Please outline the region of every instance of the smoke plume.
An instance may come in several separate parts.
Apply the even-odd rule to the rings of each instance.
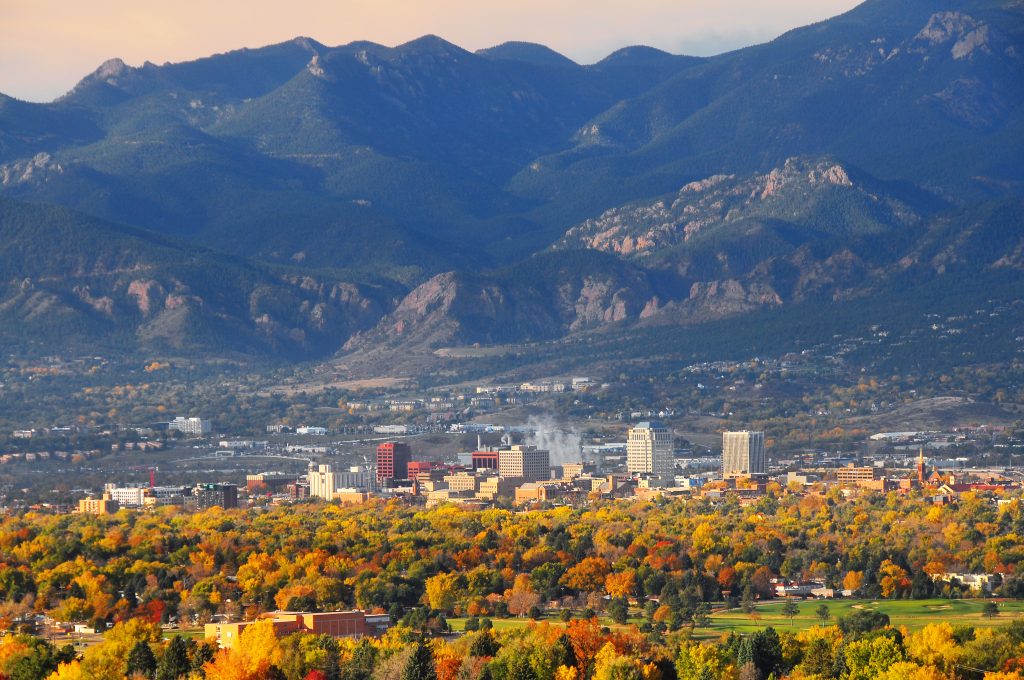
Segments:
[[[569,463],[579,463],[582,459],[582,439],[579,431],[573,427],[557,421],[550,416],[531,416],[527,423],[527,428],[533,432],[525,437],[525,443],[544,450],[548,450],[550,454],[550,462],[552,466],[559,466]]]

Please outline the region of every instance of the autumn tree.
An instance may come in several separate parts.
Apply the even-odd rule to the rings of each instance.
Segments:
[[[882,596],[888,598],[897,597],[910,590],[911,583],[907,571],[890,560],[884,560],[879,569],[879,584],[881,588]]]
[[[537,606],[540,601],[540,596],[532,590],[528,576],[524,574],[519,574],[514,581],[513,587],[505,592],[505,600],[507,604],[509,612],[517,616],[523,616],[527,614],[531,608]]]
[[[239,638],[237,644],[230,648],[221,650],[214,659],[203,667],[207,680],[259,680],[280,662],[283,652],[278,642],[272,619],[262,619],[244,628]]]
[[[455,574],[441,573],[427,579],[425,583],[425,600],[432,609],[447,612],[451,612],[457,602],[459,586],[459,577]]]
[[[861,571],[848,571],[843,578],[843,588],[853,593],[857,593],[863,585],[864,579],[864,573]]]
[[[610,597],[617,598],[627,598],[634,594],[636,585],[635,572],[630,570],[624,572],[608,574],[605,579],[605,590]]]
[[[563,575],[560,582],[566,587],[577,592],[597,592],[603,590],[608,569],[606,560],[596,557],[587,557],[571,568]]]

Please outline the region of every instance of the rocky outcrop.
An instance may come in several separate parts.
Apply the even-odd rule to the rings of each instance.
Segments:
[[[756,282],[743,282],[733,279],[693,283],[688,298],[682,300],[672,301],[643,319],[643,325],[689,324],[705,322],[744,313],[767,306],[775,306],[783,304],[780,295],[768,285]]]
[[[54,176],[63,174],[65,170],[64,166],[53,158],[49,153],[42,152],[37,154],[31,159],[0,165],[0,185],[5,187],[33,183],[41,183]]]
[[[380,345],[430,349],[448,345],[517,342],[556,338],[569,333],[634,322],[646,311],[651,314],[659,305],[643,273],[593,272],[557,269],[548,276],[532,280],[519,278],[514,271],[492,276],[478,276],[452,272],[436,275],[413,290],[372,331],[359,334],[346,344],[346,351],[361,350]]]
[[[949,54],[956,60],[969,59],[979,54],[992,54],[991,42],[993,33],[988,25],[960,12],[946,11],[933,14],[926,25],[915,37],[908,51],[923,53],[934,47],[949,45]]]
[[[556,334],[559,324],[541,308],[524,306],[510,295],[506,287],[497,282],[461,273],[449,272],[436,275],[413,290],[371,331],[357,335],[346,343],[344,350],[352,350],[377,345],[432,348],[453,344],[501,342],[531,337],[551,337]]]
[[[717,175],[686,184],[671,198],[615,208],[571,228],[553,248],[558,249],[589,248],[636,258],[646,258],[704,235],[727,229],[731,225],[751,220],[773,220],[791,223],[809,229],[851,232],[867,229],[888,229],[895,225],[914,223],[918,218],[914,211],[897,199],[883,194],[870,182],[855,181],[848,167],[829,158],[809,159],[795,157],[766,173],[747,176]],[[863,218],[846,208],[850,203],[861,206]]]

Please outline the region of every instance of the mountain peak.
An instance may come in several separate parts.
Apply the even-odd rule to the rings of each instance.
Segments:
[[[296,45],[301,47],[315,54],[325,49],[324,45],[313,39],[305,36],[296,36],[291,42]]]
[[[409,51],[428,53],[449,55],[462,54],[470,54],[469,52],[458,46],[434,34],[427,34],[398,46],[394,49],[405,52],[411,52]]]
[[[603,65],[629,63],[646,63],[663,61],[673,59],[677,56],[665,51],[655,48],[643,45],[629,46],[616,50],[597,63],[597,65]]]
[[[566,66],[577,67],[577,63],[565,56],[543,45],[535,43],[518,41],[510,41],[491,47],[478,50],[476,54],[491,59],[520,62],[546,66]]]
[[[98,80],[107,80],[111,78],[116,78],[120,76],[130,69],[121,58],[111,58],[102,63],[91,75],[92,78]]]

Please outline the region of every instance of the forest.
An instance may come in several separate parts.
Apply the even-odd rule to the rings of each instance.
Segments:
[[[170,507],[108,516],[25,514],[8,516],[0,524],[0,585],[3,626],[11,631],[0,647],[0,673],[11,678],[205,677],[214,678],[373,678],[377,680],[670,680],[677,678],[892,678],[1015,677],[1024,664],[1024,622],[995,612],[987,620],[934,621],[912,630],[891,624],[884,614],[861,610],[799,630],[758,624],[758,607],[775,596],[772,579],[817,580],[867,599],[960,598],[971,593],[932,577],[947,572],[994,574],[1002,603],[1024,595],[1018,567],[1024,556],[1024,507],[1019,499],[964,494],[956,505],[934,506],[924,496],[869,493],[846,499],[839,490],[799,495],[780,489],[751,506],[702,500],[598,502],[580,510],[562,507],[520,512],[497,509],[478,511],[443,505],[429,510],[394,501],[351,506],[317,503],[189,514]],[[247,621],[273,610],[329,611],[352,608],[388,612],[394,625],[382,639],[357,641],[298,634],[277,639],[268,623],[248,627],[238,647],[220,651],[197,635],[167,637],[159,625],[173,620],[186,631],[210,620]],[[80,651],[33,637],[25,624],[37,615],[109,629],[101,643]],[[707,627],[718,611],[738,609],[750,613],[750,630],[709,637]],[[454,634],[448,620],[458,618],[466,631]]]

